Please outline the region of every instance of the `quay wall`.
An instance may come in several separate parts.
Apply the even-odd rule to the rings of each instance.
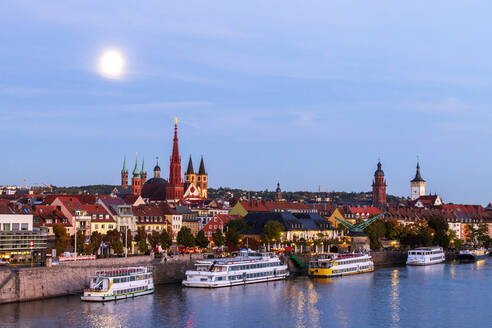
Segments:
[[[65,263],[52,267],[44,267],[8,269],[0,270],[0,304],[5,303],[26,301],[80,293],[89,285],[89,277],[97,271],[108,269],[132,266],[153,266],[154,280],[155,284],[175,283],[183,280],[185,271],[192,268],[197,256],[190,258],[189,256],[170,258],[166,263],[161,259],[153,259],[149,256],[141,256],[137,257],[102,259],[96,260]]]

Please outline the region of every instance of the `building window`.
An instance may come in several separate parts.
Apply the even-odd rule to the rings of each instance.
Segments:
[[[13,223],[12,226],[12,230],[15,230],[13,231],[19,230],[19,224],[17,223]]]
[[[98,229],[98,224],[95,224],[95,229]]]
[[[3,226],[3,230],[8,231],[12,230],[11,229],[11,225],[8,223],[4,223]]]

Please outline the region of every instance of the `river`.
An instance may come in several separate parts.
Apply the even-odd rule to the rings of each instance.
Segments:
[[[117,302],[103,303],[82,303],[77,295],[23,303],[0,305],[0,327],[182,327],[186,328],[199,327],[362,327],[492,327],[491,303],[492,299],[492,258],[480,262],[468,264],[451,263],[422,267],[401,267],[377,269],[374,273],[363,274],[334,279],[313,280],[306,277],[299,277],[283,281],[217,289],[189,289],[176,285],[158,285],[155,294]]]

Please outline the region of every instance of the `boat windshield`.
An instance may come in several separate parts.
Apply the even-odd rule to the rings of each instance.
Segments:
[[[196,267],[196,271],[209,271],[209,269],[210,265],[208,264],[198,264]]]
[[[213,266],[210,270],[210,271],[217,272],[222,272],[227,271],[227,267],[218,265],[217,266]]]

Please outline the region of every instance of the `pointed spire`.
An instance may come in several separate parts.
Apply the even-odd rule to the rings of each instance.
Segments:
[[[159,158],[160,157],[156,156],[156,164],[154,168],[154,171],[159,171],[161,170],[159,164]]]
[[[142,160],[142,166],[141,173],[146,173],[145,164],[144,157]]]
[[[134,177],[138,177],[140,174],[139,170],[138,169],[138,154],[136,154],[136,159],[135,166],[133,171],[133,175]]]
[[[121,173],[128,173],[127,165],[126,164],[126,156],[124,156],[124,160],[123,167]]]
[[[419,162],[417,162],[416,173],[415,178],[410,182],[425,182],[425,181],[422,177],[420,171],[420,167]]]
[[[200,165],[198,174],[201,175],[205,175],[206,173],[204,165],[203,155],[202,154]]]
[[[189,161],[187,169],[186,174],[195,174],[194,171],[192,160],[191,154],[189,160]]]

